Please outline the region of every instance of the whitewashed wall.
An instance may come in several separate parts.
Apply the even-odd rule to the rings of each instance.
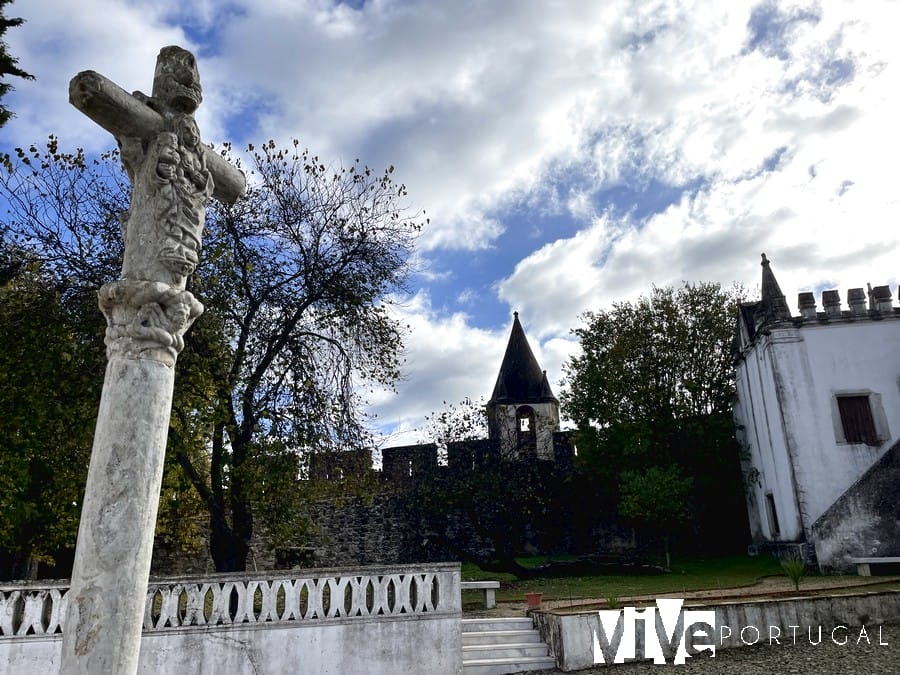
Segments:
[[[789,541],[809,535],[811,525],[900,437],[900,348],[900,317],[886,316],[880,319],[835,320],[825,323],[810,321],[799,327],[772,327],[769,335],[759,335],[755,348],[747,352],[737,369],[738,403],[734,413],[743,427],[743,439],[750,452],[752,465],[760,472],[752,504],[751,527],[766,540],[773,540],[766,511],[765,492],[773,493],[781,531],[779,539]],[[888,437],[879,446],[839,442],[835,433],[840,424],[834,413],[832,400],[836,393],[867,392],[879,395]]]
[[[753,644],[768,644],[770,635],[780,636],[782,646],[789,649],[793,635],[799,643],[828,641],[836,634],[839,641],[849,635],[848,655],[852,654],[852,649],[866,640],[877,649],[894,649],[894,633],[881,629],[883,623],[900,620],[900,593],[891,591],[880,593],[865,593],[833,597],[793,598],[712,604],[688,603],[683,609],[715,611],[715,650],[744,647]],[[544,642],[550,645],[559,669],[567,672],[593,668],[596,673],[607,666],[595,666],[593,649],[594,637],[601,629],[597,611],[569,612],[561,611],[535,611],[532,616]],[[660,666],[658,672],[678,674],[678,670]],[[669,649],[662,648],[670,665],[674,656]],[[866,626],[867,638],[859,638],[861,626]],[[643,633],[639,628],[636,635],[641,644]],[[809,672],[814,672],[815,665],[810,664]],[[716,672],[715,667],[709,667],[707,672]],[[831,633],[839,625],[844,629]],[[608,671],[616,674],[616,666]]]
[[[283,575],[216,575],[151,581],[148,593],[139,666],[139,673],[220,674],[255,673],[392,674],[401,673],[444,674],[462,673],[459,564],[435,564],[394,568],[377,567],[310,570]],[[61,647],[61,618],[64,614],[66,584],[33,585],[13,584],[0,587],[0,674],[45,674],[58,672]]]

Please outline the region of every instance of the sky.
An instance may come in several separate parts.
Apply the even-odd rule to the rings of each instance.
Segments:
[[[409,326],[403,378],[393,392],[376,393],[370,404],[384,445],[421,439],[426,415],[465,398],[489,399],[516,311],[557,396],[563,388],[563,365],[579,348],[571,330],[582,325],[581,314],[635,299],[655,286],[705,281],[743,284],[754,294],[760,282],[760,253],[765,252],[795,315],[798,292],[813,291],[821,306],[821,290],[860,287],[889,284],[896,297],[900,269],[898,179],[900,99],[900,3],[895,0],[822,0],[818,2],[645,0],[197,0],[18,0],[5,13],[27,20],[5,36],[11,52],[36,80],[18,82],[4,101],[18,115],[0,130],[0,152],[58,135],[62,148],[98,152],[114,147],[111,137],[67,103],[68,80],[80,70],[97,70],[127,90],[150,91],[157,52],[165,45],[179,44],[197,55],[205,100],[196,115],[205,142],[236,145],[297,139],[325,161],[349,164],[356,159],[378,170],[394,164],[396,181],[407,184],[409,212],[425,211],[431,222],[417,242],[409,294],[396,311]]]

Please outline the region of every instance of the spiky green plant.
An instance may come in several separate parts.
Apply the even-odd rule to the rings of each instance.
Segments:
[[[781,560],[780,564],[782,569],[794,585],[796,591],[799,591],[799,586],[806,574],[806,565],[802,558],[795,554]]]

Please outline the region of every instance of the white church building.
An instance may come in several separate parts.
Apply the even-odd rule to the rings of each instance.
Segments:
[[[760,301],[741,305],[735,342],[736,386],[735,416],[738,438],[744,448],[743,464],[753,547],[783,553],[792,549],[824,569],[853,569],[853,558],[900,556],[900,321],[900,309],[894,309],[889,286],[848,289],[844,307],[838,290],[822,291],[820,310],[812,292],[799,293],[797,315],[792,315],[764,253]]]

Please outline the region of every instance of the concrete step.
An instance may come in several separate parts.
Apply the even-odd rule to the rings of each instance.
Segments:
[[[533,623],[531,619],[527,617],[502,617],[498,618],[488,618],[462,619],[462,632],[500,631],[519,630],[529,630],[533,629]]]
[[[463,662],[463,675],[505,675],[511,673],[518,673],[527,671],[551,669],[556,667],[555,659],[548,657],[522,657],[487,659]]]
[[[486,658],[539,657],[547,657],[549,652],[547,645],[541,642],[528,642],[524,643],[488,644],[463,646],[463,662],[482,660]]]
[[[529,617],[516,618],[464,619],[462,623],[463,663],[463,675],[501,675],[554,668],[555,660],[549,653],[548,646],[541,641],[539,632],[533,628],[533,622]]]
[[[492,645],[512,643],[517,644],[531,642],[541,642],[539,633],[533,629],[528,630],[507,630],[472,632],[462,632],[462,643],[464,646],[469,645]]]

